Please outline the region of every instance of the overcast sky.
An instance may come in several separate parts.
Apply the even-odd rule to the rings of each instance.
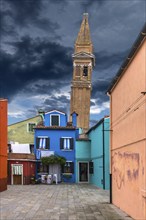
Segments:
[[[0,29],[0,41],[1,46],[0,61],[0,97],[8,98],[8,114],[9,124],[31,117],[35,116],[40,108],[46,111],[54,109],[62,110],[69,114],[71,84],[73,67],[72,62],[72,55],[74,51],[74,44],[81,25],[82,17],[84,12],[89,12],[89,21],[91,36],[94,48],[94,52],[96,59],[96,65],[93,72],[92,81],[91,114],[91,120],[98,120],[109,113],[109,98],[105,93],[107,89],[127,55],[143,26],[146,19],[146,0],[0,0]]]

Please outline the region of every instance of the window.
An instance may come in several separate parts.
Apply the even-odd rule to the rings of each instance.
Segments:
[[[51,115],[51,126],[59,126],[59,115]]]
[[[34,154],[34,144],[30,144],[30,150],[31,154]]]
[[[36,148],[39,149],[49,149],[50,147],[50,138],[46,137],[37,137],[36,140]]]
[[[38,163],[37,166],[37,173],[48,173],[49,171],[49,166],[45,165],[41,164],[43,163]]]
[[[88,68],[89,67],[85,66],[83,68],[83,76],[88,76]]]
[[[28,123],[27,128],[28,132],[34,132],[34,127],[37,125],[34,123]]]
[[[65,150],[73,150],[74,146],[74,139],[73,138],[63,137],[64,138],[60,138],[60,149]]]
[[[68,161],[65,162],[67,163],[63,166],[62,173],[72,173],[73,175],[74,171],[74,162]]]

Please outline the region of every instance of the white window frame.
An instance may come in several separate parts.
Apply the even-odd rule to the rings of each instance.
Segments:
[[[69,145],[69,148],[63,148],[62,151],[72,151],[72,150]],[[68,140],[73,138],[71,137],[60,137],[63,139],[68,139]],[[73,161],[69,161],[67,162],[71,162]],[[70,143],[69,142],[69,144],[70,144]]]
[[[43,139],[50,138],[47,136],[38,136],[35,138]],[[44,150],[48,150],[49,149],[46,149],[46,145],[45,146],[45,148],[41,148],[40,147],[36,150],[42,149],[41,150],[43,149]],[[46,144],[46,141],[45,143]],[[39,144],[40,144],[40,143],[39,142]]]
[[[74,163],[74,167],[75,166],[75,162],[73,161],[66,161],[65,165],[67,163]],[[62,173],[65,174],[74,174],[72,173]],[[74,168],[75,170],[75,167]]]
[[[58,116],[59,120],[59,122],[58,126],[60,126],[60,115],[56,114],[50,114],[50,126],[55,126],[53,125],[52,124],[52,116]]]

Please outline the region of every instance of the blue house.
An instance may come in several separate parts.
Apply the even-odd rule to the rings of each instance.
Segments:
[[[35,151],[37,162],[37,166],[36,177],[47,174],[57,174],[59,182],[63,181],[68,182],[75,182],[76,171],[75,168],[75,141],[77,137],[78,139],[79,133],[79,132],[77,128],[76,129],[77,115],[75,112],[72,115],[72,122],[68,122],[67,119],[67,115],[63,112],[57,110],[53,110],[43,114],[44,120],[43,124],[38,124],[35,128]],[[41,158],[44,157],[48,157],[52,155],[54,155],[58,156],[63,157],[66,159],[66,163],[63,167],[59,164],[51,164],[48,166],[42,164],[41,162]],[[71,177],[69,178],[66,177]]]
[[[76,153],[75,151],[76,159],[76,182],[81,183],[90,183],[104,189],[109,189],[109,135],[110,134],[109,129],[109,117],[104,117],[95,125],[89,129],[87,133],[87,137],[82,139],[80,138],[76,140]]]

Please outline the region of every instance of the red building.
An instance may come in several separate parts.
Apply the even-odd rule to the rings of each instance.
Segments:
[[[0,99],[0,192],[6,190],[7,188],[7,100],[5,99]]]
[[[31,183],[31,177],[34,176],[35,176],[35,156],[32,154],[14,153],[9,153],[8,156],[8,184],[17,185],[26,185]]]

